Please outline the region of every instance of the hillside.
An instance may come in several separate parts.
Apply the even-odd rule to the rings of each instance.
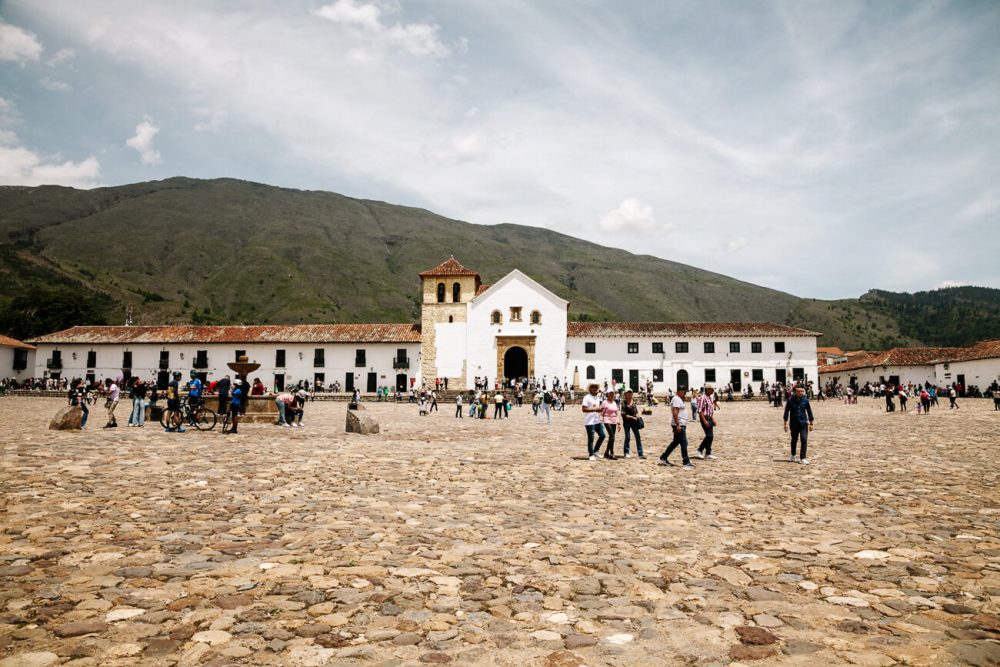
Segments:
[[[925,328],[898,323],[907,312],[890,299],[838,302],[808,300],[667,260],[615,250],[544,229],[515,225],[482,226],[449,219],[424,210],[353,198],[327,192],[300,191],[228,179],[173,179],[86,191],[54,186],[0,188],[0,330],[24,338],[77,323],[121,323],[130,304],[135,323],[260,323],[412,321],[419,317],[419,271],[435,266],[452,253],[491,283],[516,266],[571,302],[571,319],[612,320],[765,320],[807,326],[827,333],[822,342],[853,347],[884,347],[881,343],[924,342]],[[965,336],[965,329],[959,326],[946,335]]]

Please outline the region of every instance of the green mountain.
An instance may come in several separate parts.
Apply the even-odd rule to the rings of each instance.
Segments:
[[[921,294],[938,295],[921,310],[898,295],[880,292],[861,300],[823,301],[805,299],[660,258],[608,248],[544,229],[509,224],[484,226],[448,219],[425,210],[351,198],[328,192],[300,191],[229,179],[176,179],[89,190],[56,187],[0,187],[0,331],[23,338],[80,323],[123,323],[129,306],[135,323],[260,323],[413,321],[419,318],[419,273],[454,255],[490,283],[517,267],[571,302],[570,318],[588,320],[767,320],[804,326],[825,332],[822,342],[850,347],[884,347],[890,344],[948,344],[931,335],[964,340],[995,327],[995,320],[979,322],[972,316],[943,329],[916,323],[916,312],[928,319],[952,302],[949,290]],[[980,301],[998,302],[1000,289],[963,294],[956,313],[975,312]]]

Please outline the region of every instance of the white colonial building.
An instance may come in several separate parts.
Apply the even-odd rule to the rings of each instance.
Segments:
[[[35,369],[35,347],[28,344],[6,336],[0,335],[0,377],[20,380],[30,376]]]
[[[704,323],[612,323],[568,322],[568,302],[516,269],[491,286],[482,284],[480,277],[453,258],[422,274],[421,324],[266,325],[262,326],[78,326],[35,339],[34,377],[59,375],[94,379],[140,375],[163,385],[172,370],[194,370],[210,381],[232,372],[227,365],[242,356],[261,365],[252,375],[275,389],[305,382],[371,392],[383,386],[405,389],[446,379],[450,389],[470,388],[477,377],[493,384],[500,378],[559,378],[580,387],[589,382],[618,381],[638,389],[651,380],[657,393],[679,387],[699,387],[707,383],[732,384],[735,390],[764,382],[817,379],[816,332],[777,324],[748,322]]]
[[[819,368],[821,382],[847,385],[854,384],[862,386],[868,383],[893,385],[906,384],[945,386],[957,385],[963,387],[976,386],[983,390],[1000,380],[1000,339],[982,341],[958,348],[895,348],[886,352],[864,352],[852,355],[847,362],[823,365]]]

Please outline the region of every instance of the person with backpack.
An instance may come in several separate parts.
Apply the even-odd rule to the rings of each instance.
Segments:
[[[551,424],[551,411],[553,398],[551,393],[546,390],[542,394],[538,407],[539,409],[537,413],[537,420],[541,423],[543,415],[547,424]]]
[[[714,428],[718,425],[714,413],[716,407],[714,396],[714,385],[706,383],[703,394],[699,398],[697,404],[697,415],[705,435],[697,451],[698,458],[713,460],[717,458],[712,454],[712,446],[714,439]]]

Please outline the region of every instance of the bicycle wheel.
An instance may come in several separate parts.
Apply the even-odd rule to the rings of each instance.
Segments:
[[[194,413],[194,425],[198,430],[207,431],[213,430],[217,422],[217,414],[211,409],[203,407],[199,407]]]
[[[166,409],[162,411],[160,419],[161,426],[168,430],[174,430],[181,426],[182,418],[182,414],[179,410]]]
[[[223,417],[221,429],[224,434],[229,432],[231,428],[231,414],[228,410]]]

